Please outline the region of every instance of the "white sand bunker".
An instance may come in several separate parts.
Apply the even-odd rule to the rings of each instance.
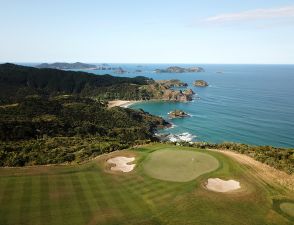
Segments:
[[[135,157],[129,157],[131,158],[125,157],[114,157],[116,158],[112,158],[106,161],[109,163],[114,164],[116,165],[114,166],[112,166],[111,169],[112,171],[116,171],[129,172],[133,170],[135,166],[135,164],[127,164],[135,160]]]
[[[233,180],[227,180],[227,181],[217,178],[209,178],[207,184],[206,183],[206,188],[212,191],[219,192],[228,192],[233,191],[239,189],[240,189],[240,182]]]

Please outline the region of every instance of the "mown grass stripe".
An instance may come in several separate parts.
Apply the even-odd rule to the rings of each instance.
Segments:
[[[127,221],[132,221],[136,218],[141,220],[144,216],[148,214],[149,210],[147,206],[143,203],[143,201],[141,197],[135,194],[135,192],[128,188],[125,187],[129,186],[128,184],[128,179],[125,179],[125,177],[121,177],[120,179],[109,179],[108,182],[115,188],[111,191],[116,194],[115,195],[115,203],[120,205],[123,212],[124,220]]]
[[[121,224],[123,220],[124,221],[127,221],[125,209],[126,209],[125,204],[121,199],[119,193],[117,193],[117,188],[118,190],[119,186],[116,186],[113,180],[108,175],[105,175],[101,176],[97,176],[97,181],[99,181],[100,191],[100,193],[101,199],[105,199],[105,203],[107,207],[104,209],[109,210],[114,212],[111,216],[110,218],[108,215],[107,219],[108,219],[106,224]]]
[[[49,188],[48,175],[41,175],[40,178],[40,224],[44,225],[49,224],[51,224],[52,219],[51,212],[49,193]]]
[[[11,178],[6,178],[7,181],[5,187],[3,188],[3,192],[1,198],[0,217],[0,224],[3,225],[9,224],[9,218],[10,204],[8,203],[12,202],[9,200],[12,199],[14,194],[14,192],[16,185],[13,183],[15,183],[15,179]]]
[[[122,182],[121,185],[122,189],[131,194],[125,195],[128,202],[128,200],[133,203],[132,206],[135,210],[134,214],[140,218],[141,219],[141,223],[146,222],[151,220],[152,222],[153,223],[158,224],[162,224],[161,223],[157,217],[155,212],[152,209],[150,204],[143,199],[143,195],[142,197],[137,190],[134,190],[132,186],[127,182]],[[138,185],[135,186],[139,189],[145,188],[144,187],[144,182],[141,182],[137,179]]]
[[[5,190],[7,186],[7,182],[8,183],[10,179],[8,178],[1,178],[0,181],[0,188],[1,186],[0,191],[0,204],[2,204],[2,199],[4,198],[5,194]],[[1,211],[1,207],[0,209]]]
[[[3,219],[6,221],[2,224],[17,224],[19,219],[18,219],[20,207],[21,196],[22,192],[21,191],[23,183],[23,178],[21,177],[11,177],[12,183],[10,184],[14,187],[7,187],[10,189],[5,191],[5,195],[8,197],[3,201],[3,205],[1,205],[1,209],[3,206],[4,210],[3,215],[6,219]]]
[[[61,198],[57,207],[61,212],[62,219],[61,220],[63,225],[86,224],[85,223],[85,221],[80,210],[80,206],[76,197],[76,193],[72,184],[71,177],[67,175],[60,175],[57,180],[57,184],[59,193],[61,193],[65,194],[64,198]]]
[[[98,183],[98,181],[95,176],[91,173],[89,173],[85,178],[90,188],[90,190],[96,202],[98,207],[100,210],[106,207],[108,207],[108,203],[105,199],[103,195],[99,194],[101,187],[101,183]]]
[[[20,201],[20,207],[19,214],[20,212],[19,219],[19,223],[17,224],[31,224],[31,214],[30,216],[31,209],[32,191],[32,177],[24,177],[25,180],[22,186],[22,193]]]
[[[85,224],[88,220],[91,214],[92,214],[90,206],[86,198],[84,191],[83,186],[78,175],[74,174],[71,174],[70,176],[73,187],[75,193],[74,194],[78,202],[79,208],[79,210],[85,222]]]
[[[63,202],[60,196],[62,195],[62,191],[61,188],[64,188],[63,184],[61,185],[57,182],[60,180],[60,176],[57,176],[53,175],[49,177],[50,188],[49,192],[49,196],[51,204],[51,211],[52,221],[50,221],[54,224],[64,224],[64,217],[63,213],[61,213],[63,210]]]

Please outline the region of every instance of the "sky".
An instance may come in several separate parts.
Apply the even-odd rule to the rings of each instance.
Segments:
[[[0,0],[0,62],[68,62],[109,63],[179,63],[244,64],[294,64],[294,0],[186,0],[52,0],[48,1],[32,0]]]

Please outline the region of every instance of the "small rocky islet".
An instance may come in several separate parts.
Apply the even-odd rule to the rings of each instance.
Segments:
[[[178,118],[182,118],[187,117],[190,115],[185,112],[181,110],[175,110],[170,112],[169,111],[168,115],[170,119]]]
[[[206,81],[202,80],[197,80],[195,81],[194,81],[193,85],[197,87],[207,87],[208,85],[208,83]]]

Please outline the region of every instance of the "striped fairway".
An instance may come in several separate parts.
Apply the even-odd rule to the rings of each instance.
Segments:
[[[137,177],[133,176],[129,177],[124,176],[113,179],[112,175],[103,173],[99,167],[91,167],[86,170],[80,171],[71,171],[70,173],[50,174],[16,177],[1,177],[1,198],[0,225],[9,224],[41,224],[39,225],[53,224],[130,224],[127,222],[145,221],[158,223],[156,216],[153,209],[157,201],[161,201],[165,198],[168,200],[176,190],[177,184],[165,189],[165,185],[150,179],[143,179],[139,176]],[[168,194],[164,193],[168,190]]]
[[[171,182],[159,180],[145,175],[144,164],[152,152],[166,148],[166,146],[158,145],[150,145],[150,146],[136,150],[136,169],[130,174],[108,172],[105,166],[106,156],[80,166],[37,167],[29,169],[0,169],[0,225],[83,225],[87,224],[92,225],[121,225],[144,224],[148,225],[169,224],[203,224],[207,225],[214,224],[268,224],[268,214],[271,209],[271,199],[266,194],[266,187],[257,180],[252,181],[245,173],[248,169],[241,167],[237,163],[218,153],[208,153],[220,162],[220,168],[204,177],[187,182]],[[214,176],[232,176],[237,177],[251,190],[241,196],[227,196],[209,192],[200,185],[209,175]],[[280,216],[271,215],[278,223],[271,224],[289,224]],[[124,153],[110,153],[115,156]],[[178,148],[172,146],[168,148]]]

